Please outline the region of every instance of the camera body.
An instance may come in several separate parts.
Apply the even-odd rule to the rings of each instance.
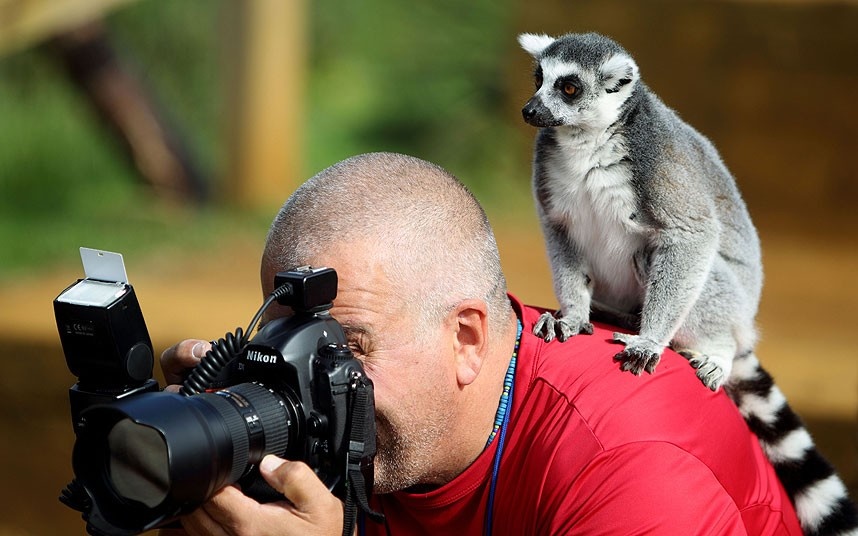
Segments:
[[[276,275],[277,301],[293,310],[291,315],[269,321],[250,341],[237,329],[236,336],[218,341],[185,383],[181,394],[153,391],[150,365],[148,374],[127,373],[129,358],[146,328],[141,315],[126,313],[117,318],[105,304],[85,305],[61,300],[67,291],[55,300],[57,323],[69,367],[80,380],[71,390],[72,414],[76,435],[72,461],[75,477],[60,500],[81,512],[91,535],[137,534],[163,525],[199,506],[220,488],[238,482],[244,493],[264,503],[285,498],[267,485],[258,473],[258,464],[267,453],[307,463],[334,494],[346,501],[357,498],[363,506],[372,487],[375,434],[373,385],[349,350],[343,328],[328,312],[336,295],[337,275],[333,269],[306,267]],[[78,358],[74,337],[66,328],[70,318],[95,317],[107,325],[133,318],[137,329],[97,329],[87,340],[97,355]],[[270,298],[253,320],[259,319]]]

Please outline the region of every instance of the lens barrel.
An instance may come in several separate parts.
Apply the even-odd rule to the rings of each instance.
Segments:
[[[93,495],[109,499],[92,513],[118,529],[117,533],[137,533],[155,527],[166,519],[191,511],[204,502],[216,491],[239,480],[267,454],[285,455],[291,444],[299,444],[304,425],[304,418],[299,402],[286,389],[275,392],[258,383],[242,383],[217,392],[186,397],[171,393],[149,393],[108,405],[95,406],[82,413],[86,424],[80,431],[73,455],[73,465],[77,476]],[[153,511],[159,512],[153,520]]]

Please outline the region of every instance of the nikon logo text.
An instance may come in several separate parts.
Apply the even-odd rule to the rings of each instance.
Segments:
[[[250,361],[269,364],[274,364],[277,360],[277,356],[275,355],[264,354],[264,353],[254,350],[250,350],[247,354],[247,360]]]

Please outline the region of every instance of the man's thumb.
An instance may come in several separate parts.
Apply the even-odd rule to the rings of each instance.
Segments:
[[[260,471],[267,480],[269,480],[269,475],[273,477],[277,469],[283,465],[287,461],[274,455],[269,454],[264,457],[259,466]],[[269,485],[273,483],[269,481]]]
[[[330,494],[325,486],[308,465],[302,462],[288,461],[273,455],[267,455],[260,463],[260,472],[263,477],[273,488],[282,493],[298,510],[307,511],[314,500],[318,500],[319,496],[329,496]]]

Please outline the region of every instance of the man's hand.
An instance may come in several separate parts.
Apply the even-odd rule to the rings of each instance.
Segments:
[[[268,454],[260,465],[260,473],[270,485],[284,494],[289,501],[261,504],[241,493],[237,488],[229,486],[216,493],[210,500],[195,511],[182,519],[182,524],[189,535],[239,536],[248,535],[260,536],[289,535],[341,535],[343,524],[343,504],[332,494],[305,463],[284,460]]]

